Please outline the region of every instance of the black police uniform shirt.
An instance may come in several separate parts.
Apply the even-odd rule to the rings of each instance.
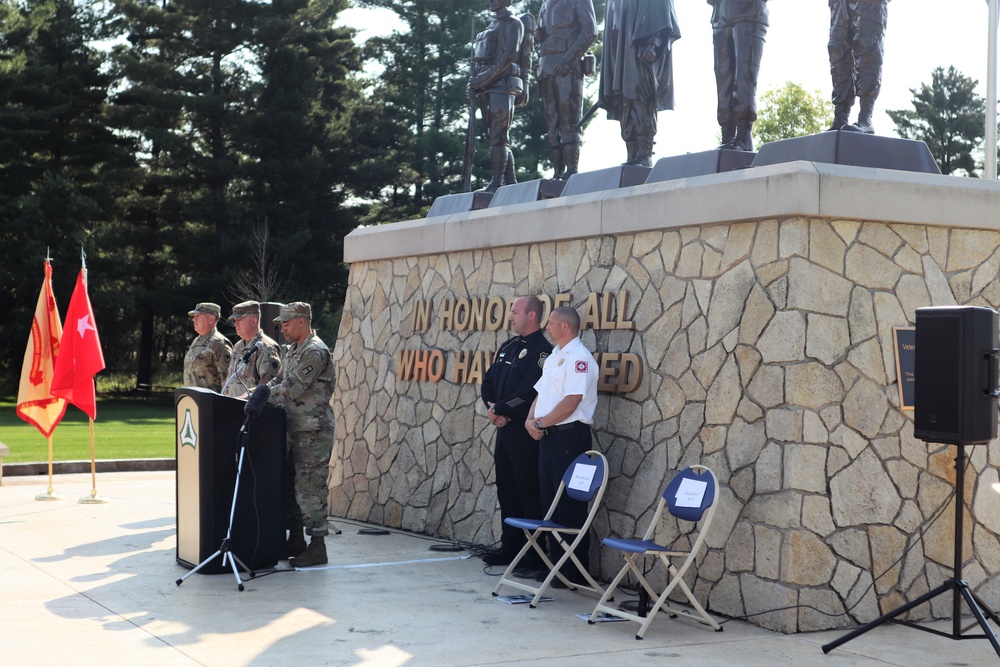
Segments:
[[[515,336],[503,344],[497,352],[493,363],[484,375],[481,393],[484,404],[494,403],[494,413],[515,420],[524,421],[536,394],[534,385],[541,376],[544,361],[552,351],[552,345],[545,337],[543,329],[524,336]]]

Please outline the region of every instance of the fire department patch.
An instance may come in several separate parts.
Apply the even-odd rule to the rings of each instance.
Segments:
[[[587,373],[588,369],[588,362],[581,360],[576,362],[575,367],[575,371],[578,373]]]

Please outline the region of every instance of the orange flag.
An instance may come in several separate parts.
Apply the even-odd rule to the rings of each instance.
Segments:
[[[17,399],[16,412],[20,418],[36,427],[46,439],[50,437],[65,413],[67,405],[65,400],[53,396],[50,391],[54,360],[58,353],[62,329],[51,285],[51,265],[47,258],[44,263],[45,277],[37,303],[22,368]]]
[[[55,362],[51,387],[52,394],[65,399],[79,408],[92,419],[96,419],[96,401],[94,375],[106,367],[91,304],[87,291],[86,269],[81,268],[66,316],[66,328],[60,343],[59,353]]]

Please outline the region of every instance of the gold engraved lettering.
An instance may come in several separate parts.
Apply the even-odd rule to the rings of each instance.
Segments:
[[[453,318],[455,303],[455,299],[446,299],[442,305],[440,327],[440,331],[450,331],[454,330],[454,325]]]

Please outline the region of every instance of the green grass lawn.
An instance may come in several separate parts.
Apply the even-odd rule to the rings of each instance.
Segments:
[[[95,452],[97,460],[124,459],[166,458],[175,456],[175,420],[172,393],[161,397],[147,398],[98,398],[94,434]],[[15,399],[0,399],[0,440],[10,448],[10,455],[4,458],[4,463],[48,462],[48,442],[35,427],[22,420],[15,412]],[[53,433],[53,461],[91,460],[89,418],[75,406],[68,405],[65,416]]]

